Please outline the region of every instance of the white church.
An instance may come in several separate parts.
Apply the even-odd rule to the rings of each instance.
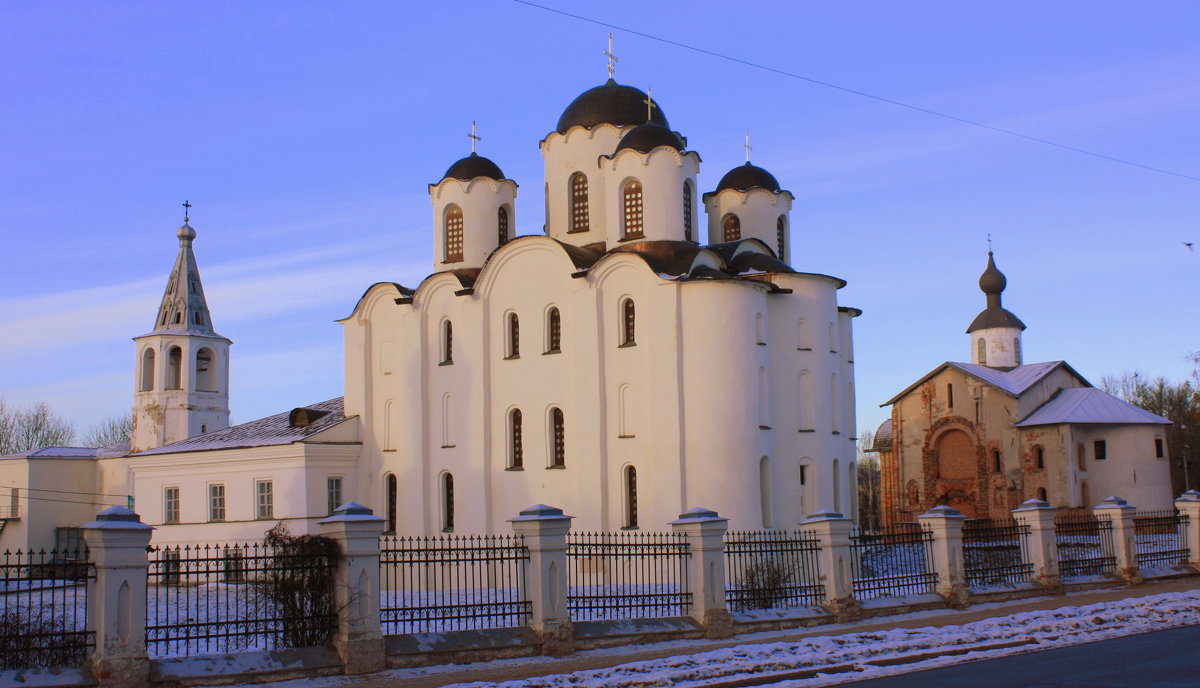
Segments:
[[[455,162],[429,190],[433,209],[433,273],[414,286],[381,281],[369,287],[342,322],[345,338],[345,396],[229,428],[230,341],[214,330],[192,248],[196,233],[187,220],[177,233],[181,246],[151,332],[135,338],[134,432],[130,446],[93,449],[51,448],[0,458],[0,502],[6,488],[26,508],[5,521],[0,547],[46,546],[94,516],[98,505],[19,500],[20,491],[75,484],[83,492],[130,497],[160,543],[256,539],[279,519],[302,533],[348,499],[369,505],[399,534],[507,532],[507,520],[532,503],[562,507],[580,530],[661,530],[685,509],[701,506],[717,510],[734,529],[791,528],[819,509],[856,513],[854,379],[852,321],[861,312],[837,304],[843,279],[791,267],[812,257],[792,255],[791,196],[769,172],[748,162],[727,172],[708,193],[699,186],[700,160],[646,92],[609,80],[572,100],[540,145],[545,164],[545,228],[538,235],[518,235],[517,183],[477,152]]]

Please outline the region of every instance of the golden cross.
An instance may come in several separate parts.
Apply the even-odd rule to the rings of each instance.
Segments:
[[[744,147],[746,152],[745,156],[746,158],[746,163],[750,163],[750,151],[753,149],[749,142],[749,135],[746,131],[745,138]]]
[[[468,135],[471,140],[472,138],[472,153],[476,153],[476,146],[477,142],[482,138],[476,135],[476,122],[473,120],[471,133]]]
[[[185,209],[185,221],[186,223],[189,219],[190,208],[193,207],[186,199],[182,205]]]
[[[614,77],[615,63],[619,60],[612,51],[612,42],[613,34],[609,33],[608,36],[608,47],[606,51],[601,54],[605,55],[608,59],[608,72],[610,80]]]
[[[652,89],[648,87],[647,92],[647,98],[643,101],[647,106],[647,123],[650,123],[652,120],[652,113],[653,109],[658,106],[652,101]]]

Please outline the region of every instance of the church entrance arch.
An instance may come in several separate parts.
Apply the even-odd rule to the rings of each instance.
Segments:
[[[938,478],[951,480],[964,479],[973,479],[977,477],[976,456],[975,446],[969,435],[961,430],[950,430],[938,438],[935,451]]]

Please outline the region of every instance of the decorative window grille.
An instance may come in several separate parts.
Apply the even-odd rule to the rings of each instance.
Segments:
[[[629,346],[636,343],[635,331],[636,320],[635,309],[635,305],[632,299],[624,299],[622,306],[622,329],[621,346]]]
[[[513,409],[510,413],[510,447],[511,459],[510,463],[512,468],[523,468],[523,439],[522,412],[518,409]]]
[[[588,184],[586,176],[582,173],[578,172],[571,176],[569,185],[570,192],[571,223],[569,232],[587,232],[590,228],[588,197]]]
[[[257,506],[256,513],[258,519],[269,519],[274,518],[273,501],[273,482],[269,480],[256,481],[256,492]]]
[[[498,245],[503,246],[509,241],[509,213],[506,207],[502,206],[498,209]]]
[[[684,236],[686,241],[693,241],[693,204],[692,189],[690,183],[684,181],[683,188],[683,206]]]
[[[561,316],[558,308],[551,308],[548,314],[548,320],[547,327],[548,333],[546,353],[559,353],[561,350]]]
[[[624,209],[624,238],[631,239],[644,237],[643,224],[643,191],[640,182],[633,181],[626,185],[623,193]]]
[[[516,313],[510,313],[508,317],[508,358],[519,358],[519,319]]]
[[[446,210],[445,225],[445,262],[457,262],[463,260],[463,237],[464,223],[462,209],[457,206],[452,206]]]
[[[454,482],[452,474],[447,473],[443,475],[443,532],[451,532],[454,528]]]
[[[443,339],[442,364],[453,364],[453,331],[452,322],[448,320],[443,323]]]
[[[727,214],[722,221],[723,233],[723,241],[727,242],[740,240],[741,236],[741,230],[740,219],[734,214]]]
[[[388,532],[395,533],[397,525],[398,503],[398,482],[397,477],[393,474],[388,474],[386,478],[386,485],[387,523]]]
[[[338,476],[329,476],[327,479],[327,512],[331,514],[343,503],[342,482],[342,477]]]
[[[785,257],[786,227],[786,222],[784,216],[780,215],[777,220],[777,236],[778,258],[783,261]]]
[[[224,484],[211,484],[209,487],[209,521],[224,521],[226,518],[226,493]]]
[[[551,413],[553,432],[553,450],[552,467],[565,467],[565,428],[564,415],[561,409],[555,407]]]
[[[625,527],[631,529],[638,528],[637,480],[635,467],[629,465],[625,470],[625,494],[626,510]]]
[[[178,523],[180,520],[180,487],[164,487],[164,508],[163,523]]]

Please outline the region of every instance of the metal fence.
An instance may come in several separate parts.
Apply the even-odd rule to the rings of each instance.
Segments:
[[[335,629],[337,614],[333,597],[337,558],[257,543],[151,548],[148,567],[146,644],[150,656],[174,656],[232,652],[241,650],[328,645]]]
[[[894,597],[934,592],[938,577],[932,566],[932,534],[915,523],[902,523],[891,526],[880,531],[858,531],[851,534],[852,583],[855,599],[862,600],[884,597]]]
[[[95,568],[88,560],[86,548],[60,551],[14,552],[5,551],[0,561],[0,670],[80,666],[95,643],[95,634],[87,629],[87,600],[89,581],[95,578]]]
[[[813,532],[750,531],[727,533],[724,540],[724,558],[726,570],[726,602],[731,611],[744,611],[756,609],[785,608],[818,605],[824,601],[824,586],[820,581],[817,556],[820,550],[820,541]]]
[[[1013,520],[972,519],[965,522],[962,535],[965,575],[969,587],[1017,583],[1029,580],[1034,572],[1028,553],[1029,526],[1020,524]]]
[[[1186,530],[1189,526],[1188,517],[1172,509],[1160,511],[1139,511],[1134,516],[1137,559],[1139,566],[1143,568],[1175,566],[1188,561],[1189,551],[1186,544]]]
[[[1088,576],[1110,576],[1115,574],[1116,561],[1111,521],[1085,512],[1080,513],[1062,512],[1055,518],[1055,533],[1059,557],[1060,575],[1064,578]]]
[[[688,541],[684,535],[667,533],[573,533],[568,536],[568,587],[567,603],[572,619],[576,621],[634,618],[682,616],[688,613],[692,601],[687,572],[687,562],[691,555]]]
[[[448,536],[425,537],[385,537],[381,539],[380,569],[381,591],[381,617],[384,634],[393,634],[511,627],[527,625],[532,607],[526,586],[525,572],[530,553],[521,536],[502,535]]]

